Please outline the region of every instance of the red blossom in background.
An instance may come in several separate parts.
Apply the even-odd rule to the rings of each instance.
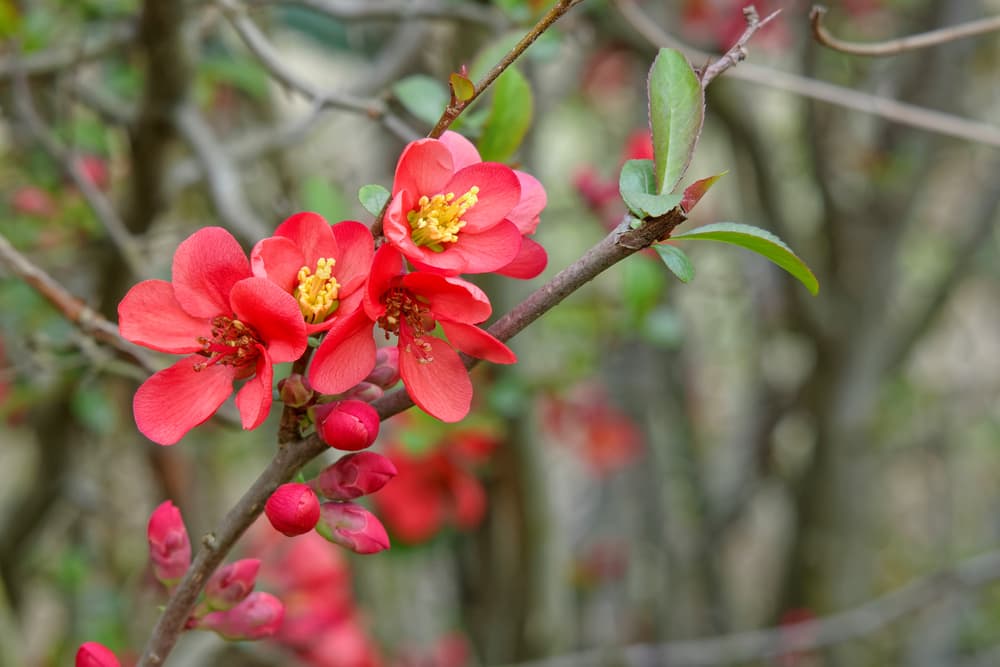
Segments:
[[[114,653],[102,645],[96,642],[87,642],[79,647],[75,657],[75,667],[120,667],[120,663]]]
[[[173,282],[146,280],[133,287],[119,305],[119,326],[123,338],[157,351],[190,355],[150,377],[138,390],[132,403],[138,430],[162,446],[176,443],[191,429],[209,419],[233,391],[233,381],[248,379],[235,397],[245,430],[258,427],[268,415],[272,401],[273,364],[298,359],[307,344],[305,324],[295,299],[270,280],[251,276],[250,264],[235,238],[223,228],[209,227],[197,231],[180,244],[173,258]]]

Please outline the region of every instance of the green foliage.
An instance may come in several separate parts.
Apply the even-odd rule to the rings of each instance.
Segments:
[[[303,210],[317,212],[329,221],[336,221],[348,218],[351,214],[351,210],[342,191],[320,175],[311,175],[304,180],[300,188],[300,197]]]
[[[654,151],[657,193],[673,192],[689,164],[699,137],[704,117],[704,94],[699,81],[685,57],[678,51],[671,49],[661,49],[650,70],[648,82],[649,112]]]
[[[664,193],[659,195],[654,172],[654,165],[652,160],[629,160],[624,164],[620,175],[619,188],[620,195],[631,212],[640,218],[662,216],[680,204],[682,196],[678,194]]]
[[[694,268],[689,258],[681,249],[674,245],[668,244],[656,244],[653,247],[669,270],[680,280],[685,283],[690,282],[694,276]]]
[[[395,96],[408,112],[417,118],[431,125],[435,125],[449,102],[449,93],[443,83],[429,76],[417,74],[407,77],[394,84],[392,89]]]
[[[358,198],[365,210],[374,216],[378,216],[390,198],[390,192],[383,186],[376,184],[367,184],[360,188],[358,194]]]
[[[199,73],[207,84],[224,84],[229,85],[252,97],[259,99],[265,99],[268,93],[269,81],[267,74],[257,61],[245,56],[239,56],[227,53],[206,56],[200,63]]]
[[[533,95],[527,80],[517,69],[509,68],[494,82],[491,106],[480,137],[477,146],[484,161],[504,162],[510,158],[519,147],[531,123],[533,112]]]
[[[467,101],[471,99],[475,93],[475,87],[472,81],[468,78],[458,73],[452,73],[449,78],[449,82],[456,99],[463,101]]]
[[[817,279],[808,267],[786,244],[773,234],[765,230],[748,225],[726,222],[721,222],[702,226],[690,231],[673,235],[671,240],[706,240],[732,244],[757,252],[785,270],[798,280],[814,295],[818,294],[819,287]]]

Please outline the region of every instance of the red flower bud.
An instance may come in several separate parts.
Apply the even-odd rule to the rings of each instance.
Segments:
[[[379,348],[376,355],[376,366],[366,378],[365,381],[376,385],[384,389],[389,389],[396,385],[400,379],[399,370],[399,350],[397,346]]]
[[[389,547],[389,541],[386,531],[377,517],[362,506],[348,502],[328,502],[321,505],[321,519],[316,531],[330,541],[359,554],[371,554],[379,552]]]
[[[377,412],[367,403],[361,401],[348,399],[317,406],[314,410],[314,418],[318,434],[330,446],[340,450],[355,451],[369,447],[375,440],[379,431],[380,421]]]
[[[54,216],[57,207],[49,193],[39,187],[31,186],[25,186],[17,190],[13,195],[10,202],[13,209],[20,213],[45,219]]]
[[[120,667],[120,663],[112,651],[100,644],[95,642],[86,642],[80,646],[76,654],[75,661],[75,667]]]
[[[214,573],[207,583],[205,589],[205,599],[211,609],[218,610],[228,610],[246,598],[254,588],[257,574],[261,563],[259,559],[243,559],[222,567]]]
[[[279,486],[265,504],[265,512],[273,527],[280,532],[290,537],[300,535],[310,531],[316,526],[320,516],[320,508],[318,499],[312,489],[308,485],[300,483],[289,483]]]
[[[311,403],[314,397],[314,393],[305,376],[296,373],[290,375],[286,378],[279,381],[277,385],[280,398],[282,402],[291,407],[298,408],[303,407]]]
[[[191,548],[188,535],[179,510],[168,499],[156,508],[149,519],[147,533],[154,576],[163,584],[169,586],[179,581],[188,569],[191,559]]]
[[[212,612],[197,620],[194,626],[200,629],[210,630],[229,640],[253,640],[273,636],[281,625],[284,615],[284,606],[278,598],[266,592],[254,592],[230,610]]]
[[[320,474],[311,484],[313,489],[321,495],[333,500],[350,500],[377,492],[397,474],[396,467],[389,458],[373,452],[367,451],[347,455],[325,469]]]

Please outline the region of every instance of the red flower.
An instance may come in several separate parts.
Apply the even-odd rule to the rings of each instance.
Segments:
[[[178,442],[190,429],[208,420],[233,391],[233,381],[250,378],[237,393],[236,402],[245,429],[257,428],[267,416],[272,402],[273,363],[292,361],[301,355],[307,344],[305,325],[295,299],[269,280],[251,276],[250,264],[235,238],[223,228],[211,227],[197,231],[179,245],[173,260],[173,282],[149,279],[133,287],[118,306],[121,336],[133,342],[158,351],[190,355],[150,377],[137,391],[132,407],[139,431],[162,446]]]
[[[387,335],[394,332],[398,337],[400,375],[409,394],[416,404],[426,412],[446,422],[460,421],[468,412],[471,404],[472,386],[466,369],[453,346],[469,355],[498,363],[515,363],[516,357],[504,344],[474,325],[487,319],[492,310],[485,293],[473,284],[459,279],[426,272],[403,273],[402,256],[390,246],[382,246],[375,254],[362,311],[344,324],[333,327],[327,334],[326,344],[317,350],[309,375],[311,385],[323,393],[342,393],[370,372],[374,364],[375,344],[371,334],[371,322],[377,322]],[[450,342],[431,335],[438,324]],[[359,359],[365,363],[359,369]]]
[[[544,191],[535,179],[497,163],[484,163],[471,143],[459,135],[449,132],[440,139],[422,139],[409,144],[400,158],[396,171],[391,201],[384,217],[384,231],[387,239],[418,268],[451,275],[497,271],[519,259],[522,234],[534,232],[538,214],[545,203]],[[536,266],[539,247],[531,241],[526,251]],[[514,269],[518,276],[527,269]]]

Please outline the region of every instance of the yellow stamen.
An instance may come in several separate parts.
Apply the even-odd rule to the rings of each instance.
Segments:
[[[456,198],[455,193],[437,194],[432,197],[422,196],[418,201],[418,208],[408,213],[407,218],[411,228],[411,238],[416,245],[425,247],[437,253],[444,250],[442,244],[457,242],[459,231],[467,224],[461,217],[478,202],[479,186],[473,186],[464,194]]]
[[[306,322],[313,324],[321,323],[339,307],[339,292],[340,286],[333,274],[335,259],[331,258],[319,258],[314,272],[307,266],[302,266],[297,275],[298,284],[294,291],[294,295]]]

